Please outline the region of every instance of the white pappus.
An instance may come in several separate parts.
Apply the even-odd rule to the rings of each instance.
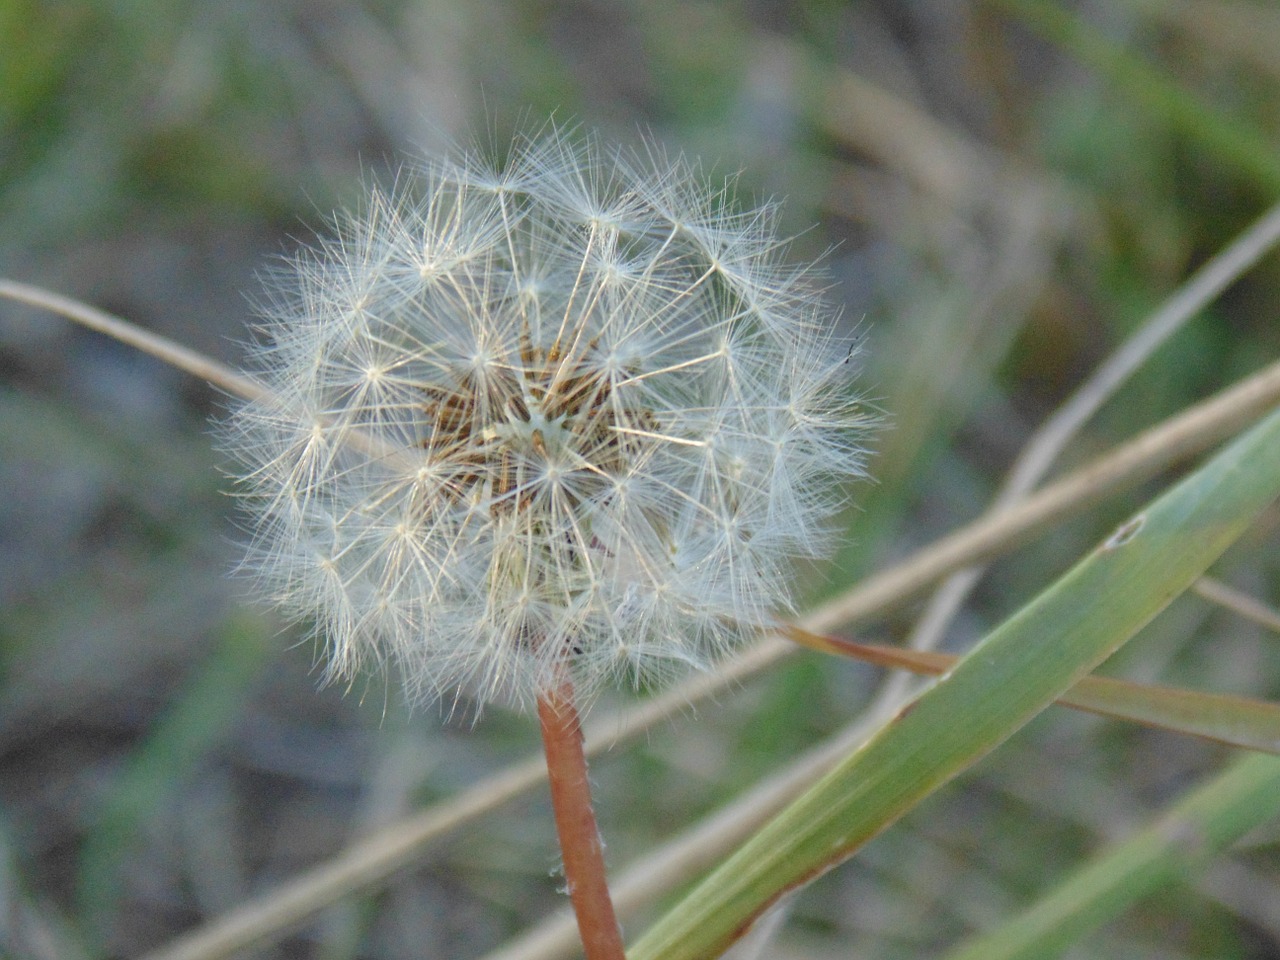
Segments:
[[[517,141],[501,164],[467,153],[417,166],[391,192],[374,190],[361,212],[339,218],[333,237],[300,254],[274,276],[252,362],[267,397],[236,406],[220,426],[254,530],[247,567],[288,615],[311,621],[326,647],[330,676],[347,676],[367,664],[398,663],[412,697],[472,696],[527,705],[566,671],[585,702],[605,681],[646,682],[712,664],[740,638],[766,627],[788,606],[790,567],[825,551],[840,482],[862,474],[868,417],[849,392],[847,350],[832,342],[833,315],[808,267],[786,265],[773,207],[735,209],[731,182],[714,188],[692,163],[660,153],[613,152],[552,127]]]

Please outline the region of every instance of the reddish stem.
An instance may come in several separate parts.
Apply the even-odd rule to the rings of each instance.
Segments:
[[[552,801],[569,895],[576,915],[586,960],[625,960],[621,933],[606,882],[603,851],[593,809],[579,717],[574,704],[572,684],[566,679],[558,689],[546,693],[539,698],[538,705],[548,769]]]

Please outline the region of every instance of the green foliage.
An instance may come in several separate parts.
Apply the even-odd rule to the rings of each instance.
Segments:
[[[230,360],[247,328],[260,254],[308,240],[305,227],[423,145],[473,136],[500,144],[522,116],[576,119],[625,141],[639,126],[723,172],[742,170],[746,191],[788,196],[787,222],[800,230],[790,260],[823,253],[847,322],[869,334],[869,398],[886,413],[877,486],[854,489],[837,562],[807,575],[813,597],[831,595],[980,513],[1029,432],[1194,270],[1280,196],[1280,19],[1269,0],[1083,5],[1061,0],[990,0],[981,4],[505,3],[196,4],[182,0],[0,1],[0,271],[84,297]],[[329,859],[368,830],[483,779],[535,744],[529,726],[496,713],[471,729],[468,706],[408,718],[378,678],[317,694],[310,644],[240,618],[229,515],[202,423],[219,397],[8,305],[0,305],[0,588],[0,888],[14,893],[17,935],[0,924],[0,954],[33,955],[26,943],[91,942],[104,954],[137,956]],[[1268,764],[1174,735],[1050,710],[799,898],[795,918],[764,955],[936,956],[984,930],[1011,944],[1034,919],[1037,952],[1053,937],[1089,955],[1223,957],[1280,942],[1244,896],[1280,897],[1274,831],[1255,834],[1251,858],[1231,852],[1230,839],[1274,804]],[[879,674],[807,655],[654,728],[646,742],[595,761],[600,815],[616,872],[858,717]],[[357,918],[331,913],[297,933],[273,932],[290,955],[475,957],[561,907],[549,815],[533,801],[484,820],[363,901]],[[1063,455],[1072,466],[1278,356],[1280,261],[1274,253],[1154,356]],[[1188,594],[1106,667],[1125,677],[1258,697],[1280,694],[1275,635]],[[1056,578],[1115,521],[1154,494],[1155,486],[1085,511],[993,567],[942,640],[963,652]],[[1280,585],[1273,512],[1264,514],[1213,572],[1274,607]],[[895,109],[849,125],[845,73],[897,98]],[[1193,808],[1212,844],[1153,847],[1163,824]],[[979,191],[940,194],[920,171],[956,172],[977,155]],[[429,763],[404,765],[391,745],[407,723],[429,732]],[[1211,856],[1245,868],[1246,886],[1196,884]],[[914,628],[914,608],[865,626],[875,639],[898,643]],[[916,116],[938,125],[948,139],[876,139],[909,130]],[[1051,191],[1038,217],[1023,180]],[[868,813],[851,800],[839,833]]]
[[[260,620],[248,615],[238,615],[224,625],[210,655],[195,667],[192,675],[164,715],[158,718],[145,741],[138,745],[103,797],[81,857],[79,876],[80,901],[91,926],[100,930],[120,894],[118,879],[125,864],[146,836],[147,824],[175,802],[185,783],[197,773],[209,754],[224,741],[245,710],[247,699],[261,691],[256,681],[269,660],[271,648]]]
[[[907,705],[873,737],[755,835],[630,949],[631,960],[697,960],[718,956],[744,926],[784,894],[846,858],[916,805],[1000,744],[1129,639],[1210,566],[1280,493],[1280,415],[1278,411],[1120,528],[1060,580],[989,635],[929,690]],[[1232,828],[1226,828],[1219,845],[1280,811],[1280,799],[1271,805],[1232,803]],[[1275,758],[1247,767],[1246,802],[1274,784],[1280,774]]]

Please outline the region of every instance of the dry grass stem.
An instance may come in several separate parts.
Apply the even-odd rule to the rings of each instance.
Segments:
[[[255,399],[265,396],[264,388],[226,365],[128,321],[74,299],[31,285],[0,279],[0,297],[50,311],[93,331],[101,333],[207,382],[231,394],[248,399]]]
[[[1226,609],[1239,616],[1273,632],[1280,633],[1280,611],[1260,601],[1248,594],[1211,577],[1203,577],[1193,586],[1193,590],[1201,597]]]
[[[1131,440],[1105,456],[1051,484],[1013,508],[992,511],[811,612],[799,622],[804,629],[821,632],[864,621],[911,598],[945,575],[1014,548],[1038,531],[1123,488],[1139,482],[1229,436],[1280,401],[1280,366],[1278,362]],[[215,960],[290,929],[318,910],[416,861],[432,842],[537,786],[546,777],[543,759],[537,755],[488,778],[450,800],[372,834],[333,859],[148,955],[142,960]],[[584,745],[587,756],[601,753],[741,682],[782,658],[794,646],[772,637],[726,663],[722,672],[699,676],[623,716],[600,723]],[[25,285],[0,280],[0,295],[47,309],[125,342],[229,391],[252,397],[262,388],[208,358],[78,302]],[[630,903],[625,874],[618,890],[620,904]]]
[[[674,888],[691,881],[722,860],[724,856],[869,736],[881,722],[875,710],[867,710],[838,733],[701,821],[689,827],[617,875],[612,885],[615,906],[624,918],[632,916]],[[574,916],[563,911],[550,916],[498,950],[485,955],[482,960],[561,960],[574,956],[578,943]],[[947,669],[956,657],[906,651],[891,647],[874,647],[810,634],[793,628],[787,634],[795,641],[823,652],[847,653],[847,648],[856,648],[858,659],[890,668],[937,674]],[[1090,677],[1081,683],[1082,693],[1092,685],[1121,685],[1126,682]],[[1088,699],[1078,700],[1069,694],[1059,701],[1063,705],[1089,711]]]
[[[1041,425],[1024,446],[989,509],[998,511],[1023,499],[1041,482],[1072,438],[1156,350],[1280,242],[1280,204],[1275,205],[1191,277],[1085,380],[1066,402]],[[984,572],[981,568],[968,568],[951,575],[932,595],[906,644],[916,650],[934,649]],[[886,710],[910,688],[910,678],[900,674],[885,684],[879,699]]]
[[[1167,340],[1280,243],[1280,204],[1276,204],[1224,249],[1203,266],[1136,329],[1135,333],[1111,354],[1056,412],[1050,416],[1026,443],[994,503],[1002,507],[1034,489],[1078,431],[1152,355]]]
[[[1280,401],[1280,366],[1279,362],[1143,434],[1104,457],[1050,485],[1015,508],[986,515],[810,613],[799,624],[808,631],[824,632],[881,614],[925,589],[940,577],[1017,545],[1036,531],[1223,439]],[[546,776],[541,757],[534,757],[487,779],[449,801],[382,830],[337,857],[150,954],[142,960],[216,960],[298,924],[305,917],[416,860],[432,842],[536,786]],[[616,719],[600,722],[584,747],[588,758],[619,744],[756,674],[797,648],[771,637],[726,663],[719,673],[699,676]]]
[[[0,677],[0,960],[419,960],[629,960],[673,960],[740,904],[762,903],[787,867],[877,829],[876,841],[735,927],[743,936],[696,959],[938,958],[1053,901],[1053,889],[1166,814],[1174,791],[1237,761],[1280,762],[1280,591],[1275,572],[1280,500],[1263,507],[1217,562],[1141,590],[1118,574],[1070,588],[1136,515],[1133,569],[1179,565],[1224,528],[1183,516],[1150,525],[1153,504],[1221,452],[1280,407],[1280,210],[1280,0],[1143,0],[1124,6],[1029,0],[949,4],[418,4],[395,1],[308,8],[54,4],[67,15],[27,17],[0,59],[5,117],[0,324],[8,380],[0,390]],[[1246,802],[1250,833],[1092,934],[1059,920],[1063,951],[1181,960],[1280,945],[1280,823]],[[597,954],[578,921],[548,739],[572,749],[597,805],[600,877],[619,938]],[[1047,687],[1055,666],[1132,596],[1186,592],[1100,667]],[[979,730],[1010,737],[978,764],[916,762]],[[814,449],[798,475],[788,464],[805,426],[863,448],[855,462]],[[1004,648],[972,648],[1065,593],[1048,624]],[[1230,474],[1260,496],[1280,446],[1260,446]],[[853,762],[845,788],[795,802]],[[1072,635],[1025,653],[1061,625]]]
[[[421,858],[433,843],[543,784],[546,779],[546,763],[540,752],[485,778],[450,799],[388,825],[359,840],[337,856],[146,955],[138,960],[211,960],[226,957],[296,927],[310,915],[367,886],[373,885]],[[597,721],[587,733],[583,752],[590,758],[617,747],[723,691],[726,685],[740,683],[796,648],[779,638],[769,638],[734,659],[723,674],[699,674],[684,684],[622,715]]]
[[[829,601],[805,619],[820,623],[818,631],[861,621],[924,590],[945,575],[1022,543],[1039,529],[1126,486],[1133,485],[1230,436],[1280,402],[1280,363],[1276,363],[1135,437],[1096,461],[1067,475],[1010,508],[994,511],[925,547],[907,561],[867,578],[844,595]]]

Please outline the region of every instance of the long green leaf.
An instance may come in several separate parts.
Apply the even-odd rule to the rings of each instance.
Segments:
[[[1000,744],[1118,648],[1186,588],[1233,542],[1280,492],[1280,412],[1275,412],[1121,527],[1079,564],[985,639],[936,684],[766,826],[653,927],[629,951],[630,960],[700,960],[723,952],[774,900],[840,862],[922,800]]]
[[[1057,955],[1092,930],[1123,912],[1129,905],[1160,888],[1183,879],[1253,827],[1280,814],[1280,758],[1250,754],[1236,760],[1228,769],[1187,796],[1156,822],[1073,874],[1027,911],[992,932],[964,943],[944,960],[1039,960]]]

